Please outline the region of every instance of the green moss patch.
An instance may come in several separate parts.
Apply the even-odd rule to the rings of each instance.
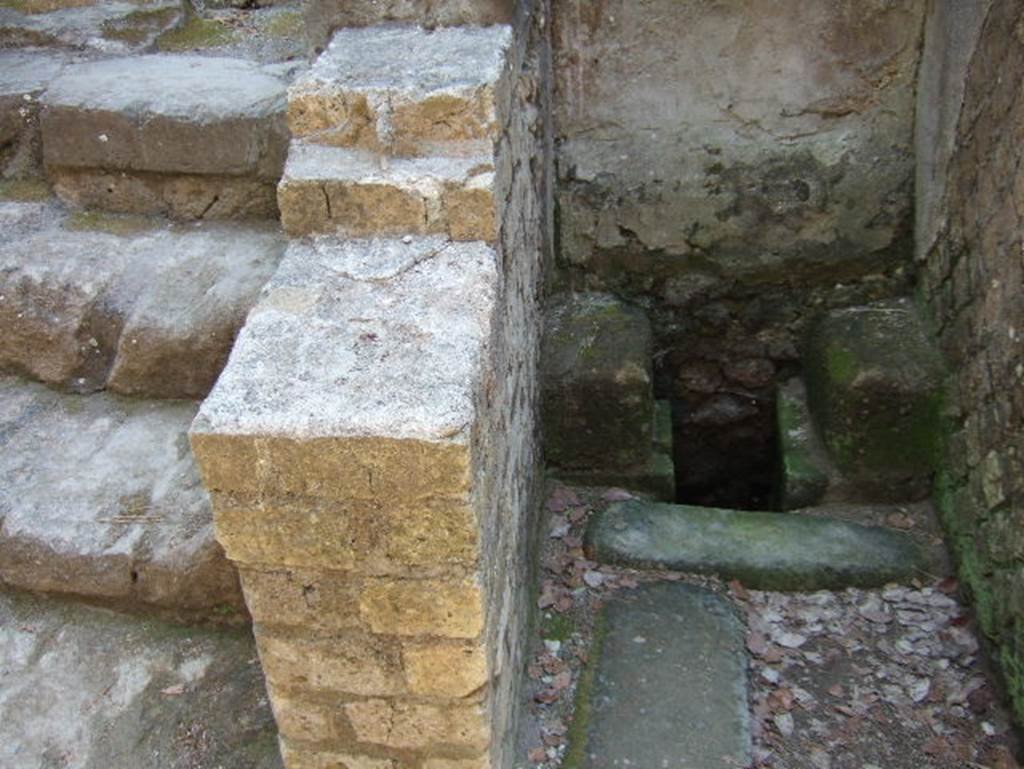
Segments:
[[[305,28],[302,14],[297,11],[288,11],[275,14],[267,20],[262,31],[269,36],[281,38],[291,38],[303,36]]]
[[[568,747],[562,763],[562,769],[579,769],[583,766],[586,755],[587,735],[592,715],[594,690],[597,673],[607,632],[606,618],[604,612],[600,612],[595,620],[587,664],[580,674],[577,685],[573,715],[566,737]]]
[[[182,26],[161,35],[156,42],[156,46],[160,51],[169,52],[179,52],[198,49],[209,48],[230,44],[236,40],[236,34],[223,23],[215,20],[195,17]]]
[[[122,236],[129,236],[153,229],[155,225],[153,221],[142,216],[108,214],[94,211],[81,211],[72,215],[68,222],[68,227],[74,230],[104,232],[110,234]]]
[[[25,179],[23,180],[6,180],[0,181],[0,200],[27,202],[34,202],[43,201],[49,198],[51,193],[48,185],[44,180]]]
[[[152,36],[161,32],[174,23],[180,14],[180,10],[176,8],[160,8],[156,9],[142,9],[133,11],[122,18],[105,22],[103,26],[103,34],[107,39],[118,40],[131,44],[140,44],[146,41]]]
[[[547,612],[542,615],[541,626],[541,634],[544,639],[549,640],[556,640],[562,642],[566,641],[572,636],[576,629],[574,620],[570,617],[566,615],[553,612]]]

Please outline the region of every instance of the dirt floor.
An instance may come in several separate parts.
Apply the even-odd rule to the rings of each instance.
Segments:
[[[607,596],[651,580],[685,580],[730,595],[747,620],[755,767],[782,769],[1017,769],[1013,732],[995,683],[985,667],[969,610],[958,601],[956,580],[938,575],[907,586],[890,585],[882,589],[784,593],[749,591],[739,584],[667,572],[640,572],[612,567],[589,560],[583,550],[583,533],[591,511],[630,495],[620,489],[573,489],[553,483],[544,510],[537,630],[533,639],[525,689],[528,714],[520,732],[520,759],[516,766],[549,769],[575,763],[573,721],[577,685],[586,666],[595,617]]]

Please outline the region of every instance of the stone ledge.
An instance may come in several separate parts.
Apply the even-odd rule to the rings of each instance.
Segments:
[[[41,175],[41,144],[38,120],[39,96],[53,79],[58,77],[71,58],[62,52],[38,51],[0,51],[0,149],[0,177],[7,179]]]
[[[230,630],[177,625],[83,606],[75,602],[0,593],[0,647],[3,651],[3,696],[0,700],[0,763],[7,769],[31,769],[62,764],[79,769],[167,769],[170,765],[259,769],[282,769],[273,718],[249,628]],[[196,734],[200,723],[202,737],[196,741],[185,735]]]
[[[739,579],[747,587],[766,590],[814,590],[880,586],[891,581],[910,580],[922,574],[934,573],[929,553],[905,532],[814,516],[811,508],[802,514],[754,512],[630,501],[615,503],[591,518],[587,528],[585,546],[590,557],[598,561],[637,568],[667,569],[692,573],[717,575],[724,579]]]
[[[383,26],[340,30],[310,70],[289,89],[288,119],[293,136],[336,146],[354,146],[401,155],[430,155],[437,143],[494,138],[498,130],[494,91],[502,75],[506,50],[511,43],[511,30],[508,26],[447,28],[429,31],[417,26]]]
[[[332,34],[340,28],[362,27],[401,22],[418,24],[426,28],[439,27],[483,26],[510,23],[513,18],[513,0],[386,0],[308,0],[304,4],[307,37],[312,47],[318,51],[327,45]]]
[[[62,396],[42,387],[9,377],[0,379],[0,431],[5,437],[0,467],[0,581],[23,589],[76,595],[121,606],[151,606],[186,614],[220,611],[238,616],[244,613],[236,573],[213,538],[211,507],[186,444],[186,429],[196,410],[191,403],[146,403],[102,395]]]
[[[469,146],[468,153],[442,157],[386,159],[366,151],[293,142],[278,192],[283,228],[292,236],[335,232],[355,237],[445,234],[457,241],[495,241],[497,231],[495,203],[493,195],[494,169],[492,155]]]
[[[177,220],[264,220],[277,218],[276,182],[249,177],[197,174],[167,174],[147,172],[121,172],[102,169],[77,169],[51,166],[45,170],[57,196],[71,207],[119,213],[146,215],[161,215]]]
[[[490,331],[497,278],[494,251],[483,243],[453,243],[437,236],[399,240],[343,240],[328,237],[291,243],[281,264],[239,336],[225,370],[193,425],[193,435],[201,444],[207,436],[261,437],[301,442],[324,438],[386,438],[391,441],[421,443],[447,452],[467,444]],[[211,477],[215,490],[222,487]]]
[[[285,101],[286,83],[271,70],[246,60],[193,56],[149,55],[124,59],[105,59],[73,65],[52,81],[43,98],[44,109],[41,118],[44,159],[46,166],[182,174],[245,176],[274,182],[280,175],[286,151]]]
[[[270,277],[284,248],[280,236],[268,229],[211,224],[186,228],[170,226],[164,220],[87,214],[67,216],[55,206],[45,208],[45,215],[33,216],[40,203],[0,203],[0,218],[23,222],[18,236],[0,245],[0,318],[7,332],[0,342],[0,367],[83,393],[105,387],[124,394],[177,398],[200,397],[207,393],[220,372],[236,334],[264,282]]]

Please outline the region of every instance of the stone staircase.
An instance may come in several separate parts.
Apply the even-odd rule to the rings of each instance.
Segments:
[[[13,767],[239,766],[278,769],[281,759],[238,575],[215,538],[211,505],[187,441],[190,423],[223,368],[242,323],[285,251],[274,197],[287,150],[286,89],[296,64],[211,56],[152,54],[158,38],[189,23],[193,11],[182,3],[99,2],[72,6],[18,3],[0,7],[0,225],[5,235],[0,250],[0,497],[0,658],[3,765]]]
[[[220,17],[177,3],[99,2],[64,7],[11,2],[0,12],[0,209],[6,239],[0,248],[0,480],[0,600],[5,766],[166,766],[270,768],[281,765],[271,705],[287,767],[470,767],[505,761],[515,700],[537,448],[531,407],[541,260],[541,181],[527,173],[542,138],[538,115],[522,108],[536,94],[526,50],[507,25],[429,30],[407,25],[340,30],[313,66],[241,54],[238,42],[160,54]],[[42,676],[36,659],[59,658],[46,672],[67,679],[84,714],[78,731],[47,727],[61,712],[48,695],[15,717]],[[83,671],[90,648],[116,648],[123,638],[123,660],[96,652],[93,670]],[[221,627],[248,623],[255,620],[256,643]]]

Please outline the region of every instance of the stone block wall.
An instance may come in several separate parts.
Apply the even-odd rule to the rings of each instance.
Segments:
[[[925,0],[886,2],[729,3],[698,0],[567,0],[553,7],[556,93],[557,189],[560,253],[553,290],[610,291],[645,308],[655,328],[656,396],[675,400],[677,474],[691,500],[741,505],[745,480],[772,473],[773,388],[797,369],[806,322],[829,309],[897,296],[909,290],[912,267],[914,90]],[[736,483],[734,499],[701,499],[701,490]]]
[[[487,240],[381,228],[370,238],[353,237],[348,219],[294,240],[239,337],[229,362],[192,428],[192,444],[214,504],[218,540],[240,572],[289,769],[474,769],[510,767],[528,609],[531,555],[540,481],[536,375],[542,278],[550,253],[548,66],[546,17],[539,2],[520,5],[511,42],[506,30],[476,30],[464,38],[504,63],[492,84],[497,121],[485,149],[494,169],[486,190],[498,228]],[[389,42],[393,26],[348,37],[374,56]],[[406,30],[428,52],[453,35]],[[449,166],[458,148],[438,142],[429,162]],[[386,158],[379,173],[392,184],[404,158]],[[339,162],[322,169],[335,180],[349,167]],[[289,163],[311,145],[294,138]],[[445,69],[458,64],[458,56],[439,57]],[[447,212],[467,224],[464,210]]]
[[[958,561],[962,584],[972,593],[981,627],[992,642],[1018,717],[1024,719],[1024,343],[1024,95],[1020,86],[1024,73],[1024,7],[1014,0],[975,0],[961,3],[935,2],[930,9],[918,109],[919,184],[917,250],[921,273],[921,291],[953,373],[947,400],[951,419],[944,468],[939,480],[938,501]]]
[[[492,657],[491,721],[508,725],[492,746],[492,768],[513,766],[521,675],[532,592],[536,526],[533,514],[539,507],[537,480],[541,477],[538,364],[541,328],[540,300],[546,271],[553,257],[553,216],[551,201],[551,73],[549,30],[549,0],[528,0],[517,5],[513,46],[509,52],[510,88],[499,96],[498,109],[502,131],[496,148],[495,181],[499,227],[498,268],[500,275],[490,348],[495,356],[478,398],[478,411],[489,415],[474,437],[483,457],[476,479],[480,503],[485,511],[481,529],[486,638]]]

